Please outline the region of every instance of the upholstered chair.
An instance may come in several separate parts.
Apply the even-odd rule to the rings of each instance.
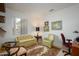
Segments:
[[[70,55],[71,55],[71,51],[72,45],[71,41],[73,40],[69,39],[65,39],[65,37],[63,33],[61,33],[62,43],[63,47],[68,48],[68,51],[63,50],[63,52],[67,53],[63,56]],[[66,43],[66,41],[67,41],[67,42]]]
[[[43,39],[42,44],[50,48],[52,47],[54,40],[54,35],[53,34],[49,34],[48,37]]]

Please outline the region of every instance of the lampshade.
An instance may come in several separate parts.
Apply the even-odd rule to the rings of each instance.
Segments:
[[[36,31],[40,31],[40,28],[38,27],[36,27]]]

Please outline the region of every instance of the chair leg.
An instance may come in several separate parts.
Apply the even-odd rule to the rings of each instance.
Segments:
[[[68,55],[72,55],[69,53],[65,54],[64,56]]]
[[[71,49],[69,47],[68,52],[66,51],[62,51],[65,52],[67,53],[63,56],[70,55],[71,55]]]
[[[68,52],[63,50],[62,52],[65,53],[63,52],[68,53]]]

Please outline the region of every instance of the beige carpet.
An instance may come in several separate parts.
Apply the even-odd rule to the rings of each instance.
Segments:
[[[60,49],[56,47],[49,48],[45,46],[41,45],[32,45],[34,46],[26,47],[25,46],[27,56],[55,56],[59,53]],[[22,52],[22,51],[21,50],[21,52]]]
[[[39,45],[32,45],[34,46],[26,47],[27,51],[28,51],[27,56],[55,56],[59,53],[60,49],[56,47],[49,48],[45,46]]]

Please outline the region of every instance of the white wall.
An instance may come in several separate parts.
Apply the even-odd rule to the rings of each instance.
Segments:
[[[14,22],[16,18],[26,19],[27,21],[27,16],[26,18],[27,15],[25,15],[17,11],[14,11],[8,8],[6,8],[6,13],[1,13],[0,11],[0,15],[4,15],[6,17],[5,20],[6,20],[5,23],[1,24],[0,22],[0,26],[2,26],[3,27],[5,31],[7,31],[4,37],[0,37],[0,44],[4,43],[2,42],[10,41],[14,41],[15,39],[15,33],[13,33],[13,30],[15,25],[13,24],[16,22]],[[27,23],[28,23],[29,22],[27,22]]]
[[[73,31],[78,30],[79,32],[79,4],[68,8],[64,8],[64,9],[51,14],[45,17],[45,20],[48,20],[50,24],[49,27],[50,25],[50,31],[46,33],[43,34],[46,36],[50,33],[54,34],[55,35],[59,37],[55,39],[55,41],[54,45],[58,46],[56,47],[61,47],[62,43],[61,45],[61,38],[60,34],[62,31],[65,35],[65,37],[70,38],[71,38],[73,41],[75,37],[79,35],[73,33]],[[62,24],[63,28],[62,26],[62,30],[51,30],[51,22],[54,21],[59,21],[57,20],[62,20],[63,23]]]

